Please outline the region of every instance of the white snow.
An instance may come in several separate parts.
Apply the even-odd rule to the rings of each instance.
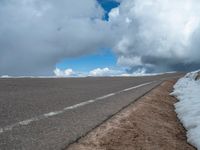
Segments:
[[[175,85],[174,88],[174,92],[171,94],[177,97],[179,101],[175,105],[175,110],[178,116],[178,117],[187,131],[187,141],[194,146],[199,150],[200,150],[200,80],[195,80],[200,70],[197,71],[189,73],[178,81]]]

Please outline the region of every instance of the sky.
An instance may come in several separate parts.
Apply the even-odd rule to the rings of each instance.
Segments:
[[[25,0],[21,1],[17,0],[0,0],[0,76],[4,75],[15,76],[50,76],[54,75],[59,76],[97,76],[130,75],[136,73],[149,73],[175,71],[190,71],[200,68],[200,41],[200,1],[198,0],[115,0],[79,0],[78,2],[73,0],[61,0],[57,1],[51,0]]]
[[[120,4],[120,2],[112,0],[98,0],[98,2],[104,10],[105,12],[103,18],[103,19],[108,21],[109,19],[109,12],[114,8],[118,7]]]
[[[61,60],[59,63],[57,63],[56,67],[62,69],[66,69],[66,65],[69,68],[71,68],[79,71],[86,72],[95,68],[104,68],[108,67],[110,68],[115,66],[117,61],[116,57],[109,48],[108,50],[105,50],[100,53],[100,52],[92,54],[89,54],[87,55],[74,58],[70,58]]]

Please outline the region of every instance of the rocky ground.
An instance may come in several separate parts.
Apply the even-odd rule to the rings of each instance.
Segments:
[[[188,144],[186,138],[185,134],[185,130],[182,126],[177,118],[176,114],[174,110],[174,104],[177,100],[173,97],[169,95],[173,89],[173,86],[176,81],[171,80],[163,83],[158,87],[154,89],[150,92],[135,102],[125,109],[120,112],[88,134],[75,143],[70,145],[67,150],[194,150],[195,148]]]

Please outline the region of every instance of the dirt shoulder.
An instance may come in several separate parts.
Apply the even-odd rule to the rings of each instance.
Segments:
[[[172,90],[175,81],[166,81],[156,88],[132,104],[128,107],[117,114],[84,137],[80,139],[77,143],[72,144],[67,150],[196,150],[192,146],[187,143],[184,129],[177,118],[174,108],[175,98],[169,95]]]

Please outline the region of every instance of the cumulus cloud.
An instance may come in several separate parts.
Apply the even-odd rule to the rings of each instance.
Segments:
[[[63,58],[74,57],[90,53],[106,45],[109,46],[113,38],[109,37],[108,31],[109,27],[106,22],[102,20],[103,15],[103,11],[99,4],[94,0],[79,0],[78,2],[73,0],[58,0],[60,1],[50,0],[1,0],[0,5],[0,74],[17,75],[43,75],[52,74],[52,71],[56,63]]]
[[[64,69],[64,70],[57,68],[54,71],[55,76],[58,77],[88,77],[86,76],[95,77],[102,77],[122,76],[140,76],[157,75],[157,73],[147,73],[146,69],[142,68],[140,68],[136,70],[133,72],[127,71],[121,68],[122,69],[111,69],[107,67],[103,68],[97,68],[92,70],[88,72],[80,72],[74,71],[71,69]]]
[[[101,69],[102,68],[98,68],[96,69],[95,69],[91,71],[90,71],[89,75],[92,76],[103,76],[108,75],[110,71],[109,68],[105,68]]]
[[[123,71],[119,70],[116,70],[110,69],[106,67],[107,68],[97,68],[93,70],[92,69],[89,73],[89,76],[116,76],[120,75]]]
[[[138,68],[145,68],[149,71],[183,70],[187,70],[196,68],[200,67],[200,50],[199,52],[200,42],[200,1],[196,0],[127,0],[123,0],[118,8],[113,9],[109,14],[111,23],[116,34],[120,35],[117,43],[114,49],[118,56],[118,64],[124,66],[128,66],[134,70]]]
[[[174,70],[192,70],[200,67],[200,11],[200,0],[116,0],[120,3],[119,7],[112,9],[109,15],[109,21],[103,21],[104,12],[96,0],[79,0],[78,2],[73,0],[61,0],[57,1],[53,0],[0,0],[0,75],[6,74],[11,75],[52,75],[56,63],[63,58],[74,57],[88,54],[93,52],[98,49],[106,47],[112,48],[118,58],[117,63],[122,66],[128,67],[127,72],[130,73],[136,70],[144,68],[148,72],[156,72]],[[109,72],[108,69],[100,69],[95,72]]]
[[[85,72],[75,71],[69,68],[68,69],[64,69],[56,68],[54,71],[54,75],[57,77],[85,77],[90,76],[95,77],[112,76],[120,76],[126,73],[124,70],[116,69],[111,69],[107,67],[103,68],[97,68],[92,70],[88,72]]]
[[[72,69],[68,69],[62,70],[58,68],[57,68],[54,70],[54,74],[58,77],[69,77],[76,76],[76,74]]]

